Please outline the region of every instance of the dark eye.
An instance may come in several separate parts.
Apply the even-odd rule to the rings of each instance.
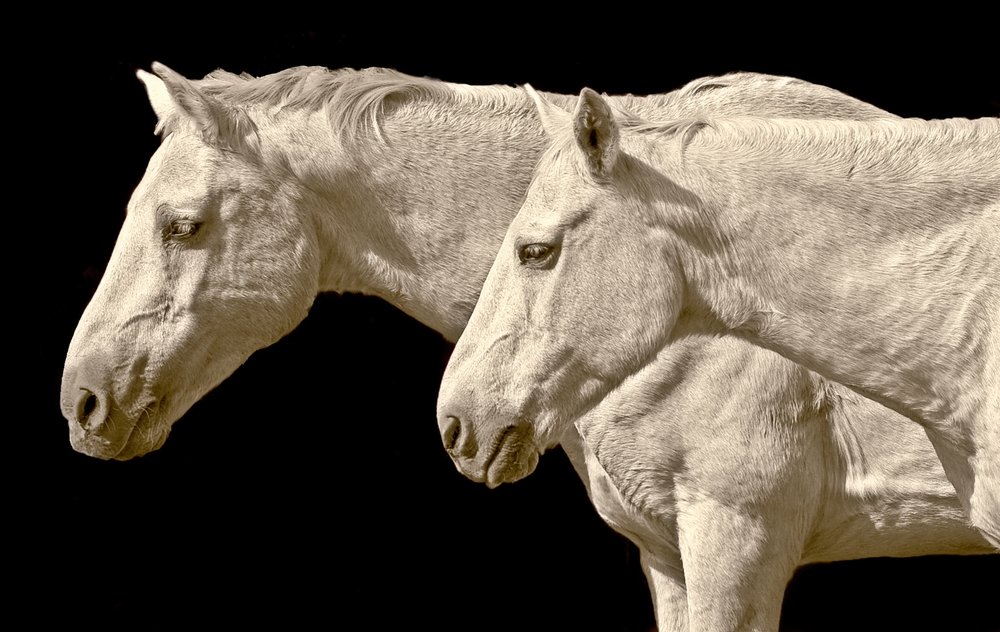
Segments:
[[[541,243],[532,243],[520,247],[518,251],[519,258],[522,264],[534,266],[542,266],[549,262],[555,250],[555,246]]]
[[[189,220],[174,220],[169,223],[164,232],[165,238],[173,240],[182,240],[187,239],[195,235],[198,231],[201,225],[200,223]]]

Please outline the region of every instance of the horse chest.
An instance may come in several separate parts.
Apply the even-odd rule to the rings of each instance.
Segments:
[[[588,481],[588,493],[595,508],[603,520],[616,531],[625,536],[642,549],[652,552],[670,552],[674,555],[679,555],[676,522],[676,516],[668,510],[672,503],[667,502],[661,504],[667,515],[654,515],[651,511],[638,507],[626,498],[616,484],[614,479],[604,468],[588,445],[583,442],[583,453]]]

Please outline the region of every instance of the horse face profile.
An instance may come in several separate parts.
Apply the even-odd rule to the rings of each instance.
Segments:
[[[587,125],[593,107],[601,107],[605,121],[614,121],[606,103],[596,98],[582,101],[573,117],[539,100],[544,122],[557,134],[572,126],[584,152],[569,144],[553,144],[542,158],[521,210],[511,225],[468,326],[452,356],[440,391],[446,430],[458,438],[452,452],[460,469],[468,476],[492,486],[521,479],[533,470],[538,454],[555,445],[572,421],[620,382],[635,365],[643,365],[662,345],[677,316],[673,306],[679,304],[684,280],[677,274],[664,274],[659,265],[666,251],[662,239],[649,239],[650,224],[641,219],[646,210],[616,187],[605,184],[612,170],[643,170],[638,161],[618,166],[618,132],[615,127]],[[621,318],[623,306],[644,318]],[[638,221],[620,222],[621,214],[633,214]],[[581,338],[587,341],[586,355],[578,353]]]
[[[182,77],[162,66],[154,66],[158,76],[140,72],[158,119],[163,140],[129,202],[127,214],[106,271],[72,338],[64,371],[61,403],[74,449],[99,458],[127,459],[156,449],[164,442],[173,423],[198,399],[233,372],[255,350],[274,342],[294,328],[305,316],[317,292],[319,250],[298,204],[303,195],[294,178],[277,178],[273,168],[264,168],[257,130],[246,114],[202,93]]]

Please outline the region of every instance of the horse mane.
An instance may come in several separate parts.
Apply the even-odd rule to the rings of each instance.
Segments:
[[[361,70],[347,68],[332,70],[324,67],[298,66],[260,77],[243,73],[239,75],[222,70],[213,71],[194,84],[203,92],[228,104],[240,107],[255,106],[283,109],[325,110],[334,129],[349,138],[363,131],[369,131],[381,138],[379,121],[389,104],[397,105],[419,99],[428,99],[449,102],[472,99],[499,110],[504,110],[516,104],[522,107],[528,102],[520,91],[506,86],[467,86],[424,77],[416,77],[388,68],[369,68]]]
[[[651,134],[665,137],[682,136],[682,151],[699,132],[706,127],[713,127],[712,122],[707,118],[699,117],[688,118],[657,122],[644,121],[640,120],[630,121],[620,127],[624,133]]]
[[[690,81],[679,88],[668,92],[645,95],[625,94],[615,95],[615,100],[611,105],[621,120],[638,125],[646,122],[634,113],[633,109],[670,109],[680,111],[688,111],[692,109],[683,107],[686,103],[695,101],[692,97],[701,96],[707,93],[728,88],[740,88],[749,85],[759,86],[762,91],[769,89],[772,84],[806,84],[807,82],[788,77],[781,77],[748,72],[733,72],[722,75],[701,77]]]
[[[830,165],[840,165],[844,173],[854,177],[865,173],[867,177],[881,178],[888,184],[899,178],[921,177],[936,181],[942,177],[937,171],[950,164],[949,169],[967,169],[967,155],[961,148],[985,143],[1000,149],[1000,144],[995,140],[1000,129],[1000,118],[986,118],[973,120],[958,118],[935,120],[903,119],[884,119],[860,121],[841,120],[766,119],[754,117],[721,117],[712,121],[713,139],[708,141],[712,151],[724,152],[728,160],[737,159],[751,161],[782,159],[791,162],[820,160]]]
[[[705,127],[713,127],[713,119],[732,117],[718,114],[707,115],[681,107],[685,102],[698,103],[694,96],[703,96],[707,93],[736,87],[759,86],[762,93],[771,90],[776,86],[808,85],[811,89],[843,96],[836,91],[824,86],[812,85],[797,78],[744,72],[735,72],[717,76],[708,76],[692,80],[674,92],[638,98],[645,100],[652,100],[658,108],[671,107],[687,114],[682,117],[664,121],[645,120],[628,109],[628,103],[611,104],[622,131],[671,137],[682,133],[682,149]],[[889,116],[866,103],[858,101],[858,105],[869,119],[872,115],[871,110]],[[738,118],[751,118],[744,115]],[[633,95],[626,95],[629,100]]]
[[[682,154],[687,146],[701,129],[712,126],[708,119],[697,117],[682,118],[657,122],[646,121],[632,113],[612,105],[621,134],[658,135],[664,137],[681,136],[680,150]],[[540,165],[552,165],[559,169],[564,168],[557,165],[568,165],[586,180],[594,179],[589,169],[585,167],[573,132],[571,119],[566,117],[551,134],[550,141],[536,163],[529,188],[541,174]]]
[[[375,67],[358,70],[350,68],[333,69],[317,66],[297,66],[259,77],[244,73],[237,74],[219,69],[192,83],[205,93],[236,107],[256,106],[312,110],[325,109],[333,128],[348,139],[366,130],[381,138],[379,121],[388,105],[423,99],[451,102],[463,99],[478,99],[478,104],[502,111],[528,103],[521,90],[505,86],[475,86],[451,83],[427,77],[417,77],[392,69]],[[619,95],[614,106],[622,122],[637,130],[652,125],[631,112],[634,106],[662,108],[674,103],[683,103],[687,97],[708,91],[727,88],[750,81],[767,82],[786,78],[774,78],[753,73],[732,73],[724,75],[695,79],[674,92],[643,96]],[[569,105],[571,97],[566,97],[564,105]],[[564,95],[546,95],[552,98]]]
[[[937,154],[941,160],[961,168],[964,154],[960,150],[963,146],[994,138],[1000,130],[1000,118],[931,120],[887,118],[867,120],[774,119],[751,116],[689,117],[665,121],[643,121],[636,118],[618,119],[622,134],[658,135],[665,138],[680,137],[679,149],[682,159],[689,144],[707,128],[714,132],[704,140],[717,156],[726,156],[725,160],[770,161],[775,153],[790,162],[819,159],[831,165],[839,164],[848,176],[864,173],[869,177],[882,177],[887,182],[916,174],[932,180],[940,179],[923,157],[929,153]],[[553,152],[561,152],[573,142],[572,135],[566,134],[563,140],[554,144]],[[1000,143],[993,141],[993,146],[1000,147]]]
[[[953,163],[960,169],[964,154],[959,150],[964,146],[995,137],[1000,128],[1000,119],[992,118],[974,120],[952,119],[929,121],[888,118],[865,120],[827,120],[782,118],[776,119],[751,116],[708,116],[698,115],[661,121],[649,121],[615,107],[615,117],[622,135],[655,136],[656,140],[679,139],[678,143],[671,145],[683,161],[692,142],[699,137],[714,160],[752,162],[779,160],[790,162],[820,160],[851,177],[863,174],[870,178],[882,178],[887,182],[916,175],[932,180],[938,177],[923,157],[929,153],[938,153],[940,159],[931,164]],[[540,163],[564,163],[571,160],[583,178],[590,178],[579,157],[568,118],[564,128],[557,133],[540,159]],[[701,134],[707,129],[713,131],[708,137]]]

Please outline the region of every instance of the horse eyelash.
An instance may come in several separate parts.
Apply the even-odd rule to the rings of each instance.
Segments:
[[[202,223],[188,220],[175,220],[170,222],[163,228],[162,237],[166,243],[178,244],[197,235],[201,227]],[[177,232],[178,227],[189,227],[191,232]]]

